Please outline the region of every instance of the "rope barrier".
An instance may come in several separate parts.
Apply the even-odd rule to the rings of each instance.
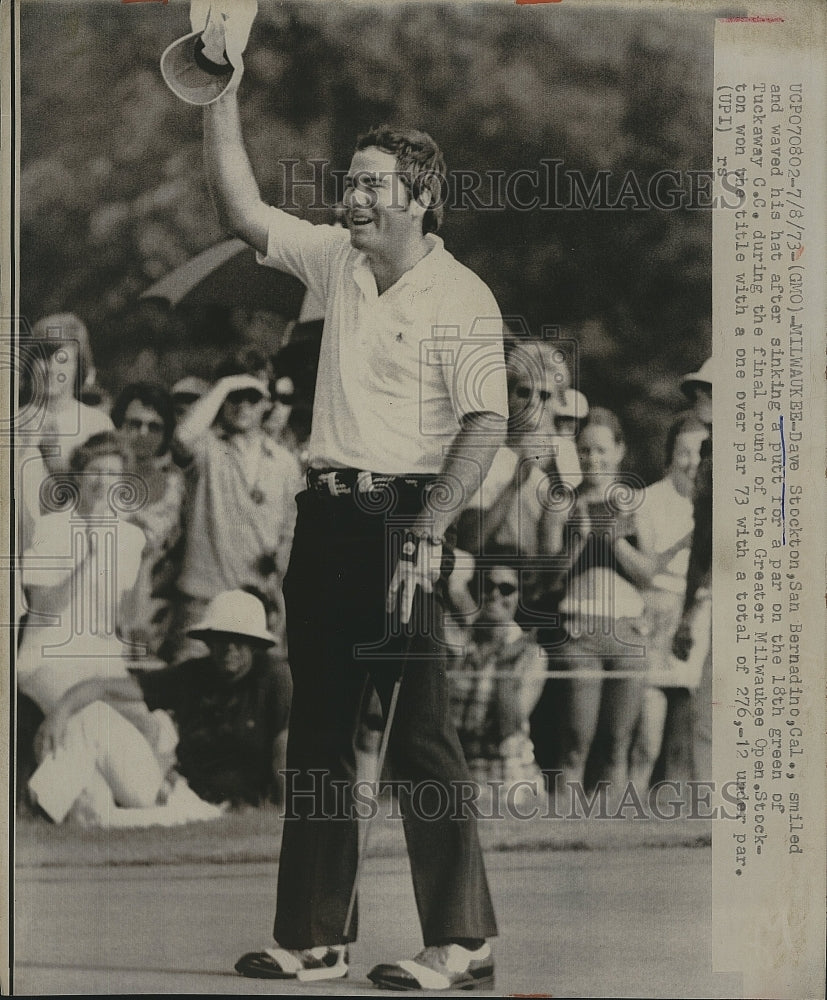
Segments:
[[[488,671],[449,669],[445,672],[450,676],[512,676],[527,680],[543,677],[547,679],[572,680],[640,680],[651,686],[688,686],[675,681],[679,679],[676,675],[683,672],[632,670],[607,671],[601,670],[549,670],[532,672],[507,670]]]

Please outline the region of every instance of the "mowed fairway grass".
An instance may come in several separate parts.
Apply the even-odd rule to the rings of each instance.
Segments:
[[[21,866],[163,865],[209,863],[264,863],[278,860],[283,820],[275,806],[231,812],[217,819],[178,826],[114,830],[53,825],[42,819],[19,818],[16,825],[15,864]],[[481,818],[478,823],[484,852],[581,850],[590,851],[648,848],[709,847],[711,843],[711,825],[708,819],[680,819],[637,818],[635,809],[627,810],[623,819],[581,818],[551,818],[544,803],[532,818]],[[405,854],[402,824],[393,805],[386,803],[370,825],[369,856],[390,857]]]

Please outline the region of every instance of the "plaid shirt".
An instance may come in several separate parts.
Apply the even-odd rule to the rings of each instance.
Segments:
[[[452,714],[467,760],[483,759],[527,763],[526,756],[533,763],[533,748],[528,737],[529,721],[520,708],[521,695],[527,682],[543,674],[546,668],[545,654],[530,635],[523,633],[515,640],[479,644],[472,639],[468,645],[463,660],[458,662],[452,674]],[[499,671],[511,671],[509,675],[498,674]]]

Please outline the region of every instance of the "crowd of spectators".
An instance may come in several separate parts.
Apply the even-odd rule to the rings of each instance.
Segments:
[[[221,359],[210,381],[188,374],[170,386],[134,381],[112,397],[97,386],[88,333],[79,318],[64,313],[41,320],[23,345],[18,454],[18,791],[25,805],[50,817],[111,825],[204,819],[232,805],[280,801],[291,690],[281,588],[291,549],[296,494],[301,491],[314,385],[312,358],[290,341],[272,359],[251,348]],[[708,363],[681,383],[688,402],[667,431],[663,479],[646,487],[629,466],[624,430],[614,412],[590,402],[555,342],[519,341],[507,350],[510,430],[477,494],[457,514],[453,570],[448,578],[446,619],[454,692],[453,716],[474,778],[484,793],[494,785],[524,797],[545,795],[553,775],[591,787],[602,780],[616,799],[632,784],[643,798],[654,778],[708,778],[711,664],[711,373]],[[375,746],[376,702],[368,698],[357,747]]]

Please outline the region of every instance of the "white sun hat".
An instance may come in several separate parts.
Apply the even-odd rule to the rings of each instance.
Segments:
[[[257,11],[257,0],[191,0],[190,15],[192,32],[172,43],[161,56],[161,70],[163,78],[175,95],[185,102],[198,106],[205,106],[213,103],[229,90],[238,86],[244,69],[243,55]]]
[[[188,631],[188,636],[204,640],[208,635],[216,633],[226,633],[246,637],[261,645],[272,646],[276,644],[276,638],[267,630],[265,608],[259,599],[253,595],[240,590],[222,592],[210,601],[205,612],[204,619]]]

